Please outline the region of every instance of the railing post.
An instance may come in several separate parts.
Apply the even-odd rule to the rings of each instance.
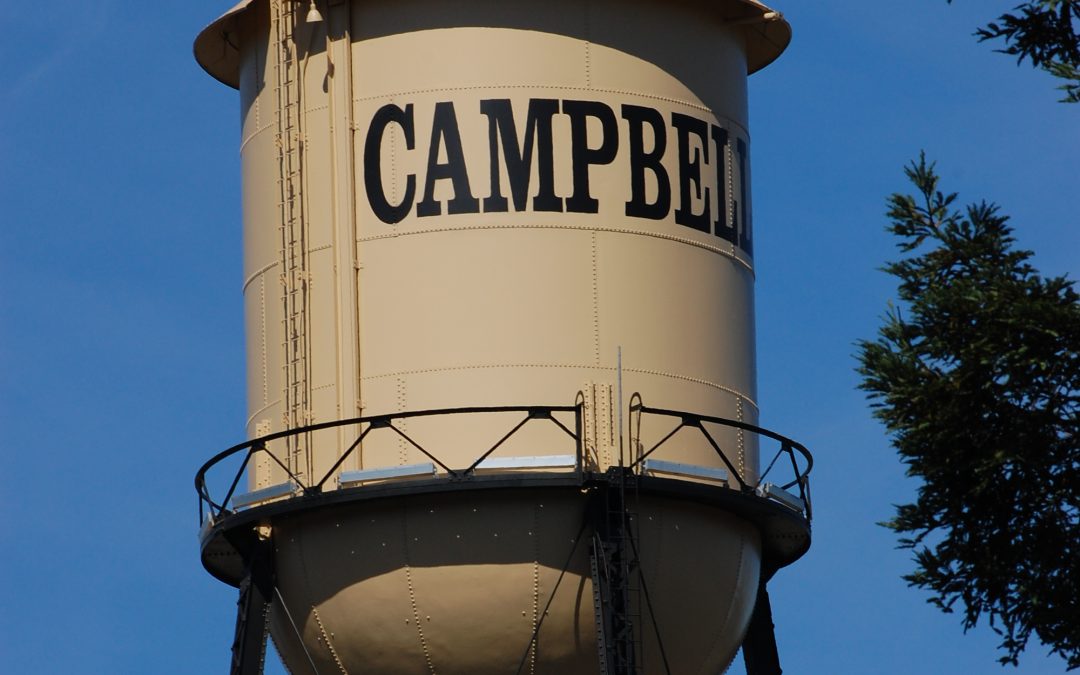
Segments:
[[[575,469],[579,478],[583,476],[584,472],[584,450],[583,427],[583,410],[584,404],[583,400],[576,401],[575,410],[575,453],[576,457],[575,464]]]

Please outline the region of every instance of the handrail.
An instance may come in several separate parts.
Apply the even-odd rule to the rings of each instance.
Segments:
[[[237,444],[215,455],[200,468],[195,477],[195,487],[199,496],[199,520],[204,524],[208,512],[212,523],[230,512],[227,507],[254,455],[265,452],[286,473],[303,495],[318,494],[370,433],[382,429],[389,429],[414,447],[454,479],[469,477],[505,442],[533,420],[548,420],[573,439],[575,451],[574,471],[581,476],[585,470],[584,398],[579,395],[573,406],[474,406],[357,417],[314,424],[269,434]],[[620,457],[620,464],[633,474],[641,475],[644,461],[684,428],[697,429],[712,448],[738,484],[740,491],[764,497],[787,497],[773,493],[774,487],[764,481],[774,469],[781,455],[787,455],[790,461],[792,480],[776,486],[785,492],[798,485],[798,498],[804,506],[802,512],[808,524],[812,517],[809,478],[813,465],[813,456],[802,444],[770,430],[738,420],[645,406],[636,392],[630,399],[630,446],[635,456],[628,464]],[[437,455],[422,446],[395,425],[396,421],[420,417],[511,412],[526,413],[497,442],[474,458],[465,468],[455,469],[443,462]],[[305,482],[266,447],[272,441],[301,434],[351,425],[362,426],[357,437],[318,481]],[[705,424],[734,428],[776,441],[781,445],[765,469],[752,485],[728,457]],[[206,481],[207,475],[216,465],[239,453],[245,453],[224,497],[218,502],[211,495]],[[677,418],[678,424],[645,452],[641,445],[641,420],[644,415]],[[555,417],[555,413],[574,413],[573,431]]]
[[[631,398],[630,410],[631,416],[631,448],[639,452],[629,466],[631,472],[639,468],[644,460],[669,441],[682,428],[697,428],[734,477],[743,491],[752,491],[761,495],[767,485],[765,481],[781,455],[787,455],[790,460],[793,479],[776,487],[786,491],[798,485],[798,496],[805,505],[805,516],[808,523],[812,517],[812,509],[809,485],[809,475],[813,467],[813,457],[807,448],[797,441],[762,427],[738,420],[645,406],[639,393],[635,393]],[[735,428],[777,441],[781,446],[773,456],[765,470],[757,478],[753,485],[748,483],[743,473],[737,469],[705,427],[705,423]],[[640,430],[642,415],[651,415],[677,418],[679,423],[650,448],[642,453]],[[796,455],[801,456],[804,466],[800,469],[800,462]]]
[[[323,486],[355,451],[372,430],[388,428],[403,438],[454,478],[471,475],[480,463],[531,420],[549,420],[575,441],[575,470],[580,473],[583,469],[584,445],[582,418],[584,403],[580,401],[572,406],[478,406],[402,412],[389,414],[357,417],[314,424],[264,435],[232,446],[218,453],[200,467],[195,477],[195,487],[199,497],[199,523],[205,522],[208,511],[212,520],[218,519],[228,511],[226,506],[232,498],[252,457],[263,452],[279,465],[304,494],[320,493]],[[418,417],[507,412],[527,413],[525,417],[497,442],[463,469],[453,469],[394,425],[395,421]],[[272,441],[316,431],[352,425],[366,425],[349,447],[318,481],[307,483],[291,471],[267,446]],[[220,504],[211,495],[206,483],[207,473],[222,461],[243,452],[245,456]],[[554,417],[554,413],[575,413],[575,428],[574,432]]]

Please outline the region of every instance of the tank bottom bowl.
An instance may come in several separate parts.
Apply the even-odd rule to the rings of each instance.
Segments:
[[[335,672],[389,675],[434,673],[572,675],[600,672],[591,560],[596,509],[590,508],[591,492],[580,488],[537,488],[409,494],[367,502],[354,502],[277,517],[271,523],[277,591],[269,613],[271,638],[293,675]],[[761,542],[757,528],[722,508],[666,496],[626,496],[641,571],[628,574],[629,597],[645,673],[722,673],[736,654],[752,611],[761,569]]]

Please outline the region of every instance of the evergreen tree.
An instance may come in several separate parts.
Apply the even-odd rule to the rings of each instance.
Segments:
[[[1062,102],[1080,102],[1080,0],[1029,0],[1017,6],[1013,12],[1003,14],[994,21],[977,30],[975,34],[980,41],[1003,40],[1006,47],[997,51],[1016,56],[1019,62],[1029,59],[1034,67],[1043,69],[1065,82],[1058,88],[1066,92]]]
[[[1066,660],[1070,669],[1080,668],[1080,297],[1065,277],[1044,278],[1030,265],[1031,252],[1015,249],[1011,227],[996,205],[981,203],[954,210],[956,195],[940,192],[934,166],[922,157],[904,169],[918,195],[893,194],[888,201],[892,231],[904,256],[883,269],[899,279],[899,305],[888,309],[877,340],[859,342],[859,371],[876,417],[884,423],[909,476],[921,480],[915,503],[897,506],[895,517],[884,524],[900,535],[899,545],[914,552],[915,571],[905,577],[910,585],[930,591],[930,602],[946,612],[962,610],[965,631],[984,615],[1001,638],[1001,662],[1015,665],[1032,635]]]

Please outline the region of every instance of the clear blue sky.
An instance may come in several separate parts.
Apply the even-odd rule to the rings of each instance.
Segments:
[[[173,2],[12,2],[4,2],[5,36],[0,49],[0,407],[0,660],[5,673],[206,673],[226,671],[236,592],[207,576],[198,562],[193,472],[212,453],[242,438],[245,414],[242,334],[237,95],[200,72],[189,54],[195,32],[229,5],[228,0]],[[1061,673],[1064,665],[1033,643],[1019,669],[1002,671],[995,663],[995,636],[984,628],[963,635],[958,618],[941,615],[899,579],[911,562],[877,523],[915,492],[855,385],[853,342],[873,335],[894,286],[877,268],[895,253],[883,217],[885,196],[905,188],[901,167],[924,148],[963,202],[989,198],[1013,216],[1020,242],[1045,273],[1077,275],[1080,246],[1076,214],[1080,172],[1080,107],[1057,104],[1052,80],[973,42],[971,31],[1014,3],[985,0],[874,2],[788,0],[777,4],[794,26],[795,40],[779,62],[750,79],[762,423],[804,442],[816,453],[814,548],[803,560],[778,575],[771,588],[782,663],[788,673]]]

